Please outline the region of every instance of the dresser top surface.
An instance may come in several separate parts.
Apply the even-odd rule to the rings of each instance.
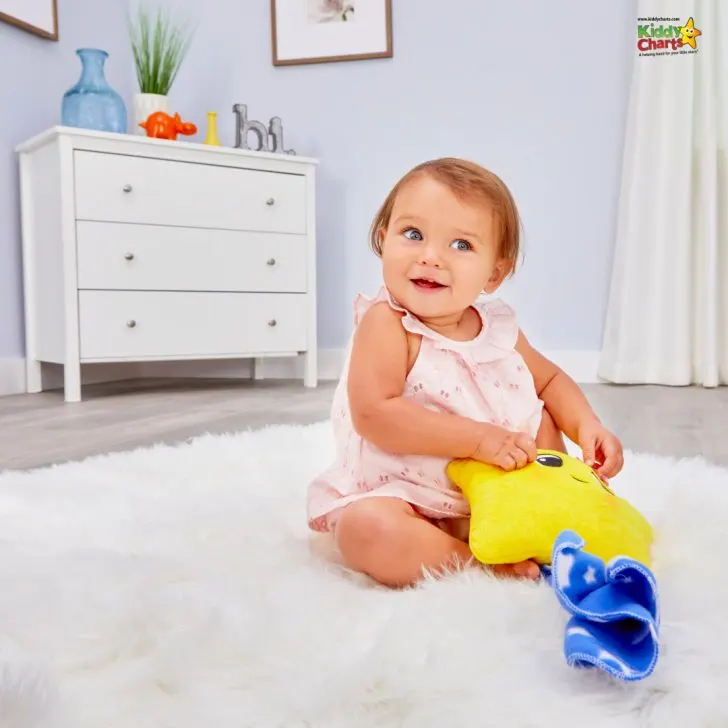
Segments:
[[[241,159],[249,158],[262,162],[268,161],[276,163],[284,162],[288,164],[313,165],[319,164],[317,159],[295,155],[247,150],[232,147],[207,145],[197,142],[182,141],[178,140],[174,141],[150,138],[142,135],[113,133],[70,127],[54,126],[28,139],[16,147],[16,153],[32,152],[61,138],[68,138],[74,147],[89,149],[96,143],[108,149],[109,144],[118,144],[121,153],[165,157],[165,153],[174,149],[191,151],[208,156],[212,160],[219,155]]]

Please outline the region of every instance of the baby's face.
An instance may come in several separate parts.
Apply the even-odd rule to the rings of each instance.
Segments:
[[[396,300],[421,319],[443,324],[460,316],[476,299],[483,290],[492,291],[502,282],[506,269],[505,261],[499,260],[494,217],[489,205],[461,201],[444,185],[427,176],[420,176],[408,183],[397,196],[382,244],[383,281]]]

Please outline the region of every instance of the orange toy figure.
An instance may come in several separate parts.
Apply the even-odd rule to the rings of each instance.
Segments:
[[[163,139],[176,140],[178,134],[191,135],[197,133],[197,128],[195,124],[190,122],[182,122],[180,115],[176,112],[173,118],[165,112],[160,111],[151,114],[145,122],[140,122],[139,126],[145,129],[148,137]]]

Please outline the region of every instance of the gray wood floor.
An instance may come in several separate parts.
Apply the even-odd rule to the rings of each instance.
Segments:
[[[236,380],[139,380],[85,386],[83,403],[64,404],[60,390],[0,398],[0,470],[34,468],[113,451],[120,451],[160,443],[173,444],[206,433],[231,432],[273,424],[317,422],[327,417],[335,384],[327,381],[314,390],[305,390],[299,382]],[[683,457],[701,455],[716,463],[728,466],[728,444],[722,431],[728,421],[728,388],[713,390],[698,388],[634,387],[588,385],[583,388],[601,417],[621,438],[626,449]]]

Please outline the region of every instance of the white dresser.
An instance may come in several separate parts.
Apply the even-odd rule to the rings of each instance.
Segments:
[[[315,183],[316,160],[299,157],[56,127],[19,146],[21,191],[27,378],[27,392],[41,392],[41,362],[63,364],[65,401],[81,401],[81,365],[88,363],[104,363],[304,356],[304,386],[313,387],[317,381]]]

